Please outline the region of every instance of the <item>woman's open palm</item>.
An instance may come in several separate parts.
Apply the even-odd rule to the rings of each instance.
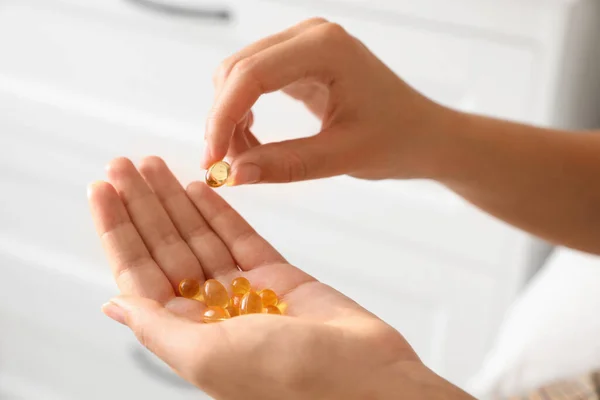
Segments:
[[[106,314],[130,327],[140,341],[186,379],[217,399],[258,398],[268,399],[323,398],[355,398],[363,389],[366,396],[375,388],[358,386],[377,381],[390,365],[409,364],[417,368],[424,368],[411,348],[398,332],[348,298],[290,264],[214,191],[202,182],[195,182],[184,189],[162,160],[156,157],[148,157],[136,168],[127,158],[114,159],[107,168],[108,182],[98,182],[90,187],[89,200],[96,227],[110,263],[117,284],[122,294],[105,307]],[[272,288],[287,306],[284,316],[264,314],[245,315],[214,324],[202,324],[201,317],[205,306],[197,301],[177,297],[176,289],[181,279],[192,278],[202,281],[212,278],[219,280],[227,287],[235,276],[246,276],[255,288]]]

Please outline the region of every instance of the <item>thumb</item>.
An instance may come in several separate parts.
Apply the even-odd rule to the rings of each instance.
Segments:
[[[351,173],[353,154],[356,147],[352,141],[345,139],[340,131],[334,132],[322,132],[312,137],[259,145],[248,150],[235,158],[232,163],[231,174],[228,184],[232,186],[259,183],[281,183],[323,178]]]
[[[185,378],[192,377],[195,371],[186,371],[202,357],[201,351],[204,346],[200,346],[206,326],[181,317],[175,314],[156,301],[140,297],[126,296],[117,296],[102,307],[102,311],[111,318],[129,327],[136,336],[139,342],[155,354]],[[195,360],[189,360],[193,354]]]

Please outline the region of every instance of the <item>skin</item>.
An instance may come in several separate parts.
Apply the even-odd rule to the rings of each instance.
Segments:
[[[92,214],[122,295],[102,308],[109,317],[129,326],[141,341],[183,377],[217,399],[259,398],[272,399],[386,399],[390,398],[459,400],[472,398],[428,370],[399,333],[346,297],[289,264],[214,192],[200,182],[183,189],[161,160],[151,156],[136,168],[128,159],[116,159],[109,164],[107,181],[94,184],[89,191]],[[600,242],[596,239],[600,221],[600,185],[595,184],[600,173],[600,135],[551,130],[461,113],[437,104],[414,90],[340,26],[321,19],[311,19],[248,46],[224,61],[214,76],[215,102],[206,126],[206,151],[201,165],[205,168],[226,157],[232,162],[232,185],[291,182],[345,174],[365,180],[423,178],[436,180],[487,212],[554,243],[600,254]],[[273,288],[289,306],[286,316],[251,315],[208,326],[197,321],[203,310],[200,303],[175,297],[175,287],[182,278],[219,279],[225,284],[238,275],[247,276],[256,286]],[[322,121],[322,131],[315,136],[276,143],[261,144],[252,132],[252,106],[262,94],[280,90],[301,102]]]
[[[93,219],[122,295],[113,299],[102,308],[105,314],[130,328],[141,342],[183,377],[216,399],[395,399],[401,392],[404,399],[472,399],[468,395],[427,369],[401,334],[345,296],[291,265],[218,195],[204,183],[196,182],[184,189],[161,159],[149,156],[136,168],[127,158],[114,159],[107,168],[107,181],[91,184],[88,194]],[[205,324],[200,321],[204,306],[198,301],[176,297],[177,284],[184,278],[217,279],[227,286],[235,276],[246,276],[256,288],[272,288],[288,306],[284,316],[262,314],[246,315],[215,324]]]
[[[359,41],[339,26],[322,19],[312,19],[251,45],[224,61],[215,75],[216,98],[206,129],[206,152],[201,163],[204,168],[226,156],[232,161],[232,185],[288,182],[329,177],[344,174],[365,179],[431,179],[440,182],[483,210],[509,223],[551,242],[600,255],[600,242],[597,238],[600,225],[600,186],[597,182],[600,171],[600,135],[595,132],[569,132],[531,126],[462,113],[437,104],[414,90],[379,60]],[[250,130],[251,108],[261,94],[281,90],[298,100],[322,120],[322,131],[315,136],[276,143],[260,144]]]

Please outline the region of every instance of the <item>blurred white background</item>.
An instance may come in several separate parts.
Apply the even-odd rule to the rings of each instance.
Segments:
[[[153,154],[163,157],[184,183],[204,177],[199,167],[205,118],[213,100],[211,76],[220,61],[246,44],[312,16],[323,16],[342,24],[412,85],[438,101],[463,110],[543,125],[576,129],[600,126],[600,50],[597,44],[599,7],[596,0],[312,0],[0,0],[0,373],[0,398],[30,400],[133,399],[197,399],[202,397],[139,346],[130,332],[104,317],[98,308],[116,292],[87,210],[86,184],[103,177],[104,165],[114,156],[140,157]],[[507,312],[552,250],[548,245],[485,215],[441,187],[428,182],[363,182],[342,177],[315,182],[246,188],[223,188],[218,191],[293,263],[350,296],[400,330],[434,371],[479,395],[505,394],[572,371],[555,369],[527,380],[519,377],[513,365],[527,346],[512,346],[540,310],[533,308],[513,326],[503,327],[504,338],[493,351],[496,335]],[[256,131],[261,140],[270,141],[311,134],[319,129],[318,123],[294,102],[276,93],[263,98],[256,108]],[[545,301],[538,296],[534,303],[542,309]],[[586,366],[574,360],[572,370]],[[600,347],[590,339],[582,345]]]

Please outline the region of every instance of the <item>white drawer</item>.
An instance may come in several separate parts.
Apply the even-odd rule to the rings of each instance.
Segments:
[[[169,125],[184,130],[201,132],[203,119],[212,102],[211,76],[220,61],[246,43],[285,28],[305,18],[319,14],[341,23],[362,40],[393,69],[417,88],[440,102],[466,110],[526,121],[531,114],[532,88],[537,84],[532,68],[536,60],[536,49],[530,42],[483,36],[413,21],[375,20],[366,15],[356,16],[340,7],[335,12],[326,7],[309,8],[266,0],[235,3],[235,11],[240,15],[234,24],[221,26],[170,18],[166,15],[137,9],[123,1],[112,0],[105,8],[114,12],[92,13],[94,2],[88,9],[57,0],[47,3],[31,0],[20,2],[11,0],[0,11],[0,44],[3,60],[0,70],[0,87],[15,79],[38,86],[52,93],[59,88],[64,100],[72,107],[100,109],[116,117],[133,121],[144,119],[139,113],[150,114],[152,123],[165,129]],[[289,112],[289,105],[269,102],[268,115],[282,114],[279,121],[287,121],[285,133],[295,136],[311,133],[316,125],[309,119]],[[282,139],[280,125],[262,124],[262,137],[267,140]],[[121,18],[117,11],[122,9],[137,17]],[[255,7],[264,7],[265,12],[253,15]],[[48,6],[58,4],[60,13]],[[258,107],[259,115],[267,107]]]
[[[398,20],[409,24],[420,23],[435,27],[442,26],[457,33],[477,33],[477,36],[500,36],[508,39],[513,38],[537,38],[547,26],[556,8],[574,2],[570,0],[454,0],[448,1],[428,0],[302,0],[294,2],[309,7],[319,6],[331,10],[337,10],[344,9],[357,15],[391,21]],[[285,3],[285,0],[267,0],[276,3]]]
[[[0,393],[11,393],[23,400],[55,399],[66,400],[95,400],[137,398],[160,400],[166,398],[191,399],[209,398],[178,377],[139,344],[129,330],[111,321],[100,312],[100,306],[116,293],[108,281],[92,283],[78,275],[66,275],[58,271],[65,264],[56,255],[43,249],[16,245],[10,250],[21,253],[16,256],[7,255],[5,247],[0,252],[0,317],[3,327],[0,333],[0,352],[2,359],[0,366]],[[47,264],[41,265],[32,260],[37,256]]]
[[[420,91],[444,104],[464,110],[518,120],[527,120],[532,114],[530,104],[536,82],[534,71],[538,47],[527,38],[505,38],[501,36],[481,35],[477,30],[466,27],[458,28],[424,22],[418,19],[403,18],[375,18],[368,13],[361,13],[342,7],[327,7],[315,2],[297,2],[290,4],[282,1],[266,0],[256,0],[238,5],[242,15],[251,13],[252,8],[261,5],[264,11],[251,18],[241,18],[238,22],[238,29],[249,42],[286,28],[306,18],[322,16],[340,24],[362,41],[397,73]],[[279,132],[281,128],[271,127],[270,131]],[[270,103],[268,112],[272,113],[274,104]]]
[[[3,3],[0,12],[0,91],[30,90],[29,95],[68,108],[74,108],[83,113],[91,113],[128,124],[148,126],[154,131],[162,131],[172,136],[183,135],[193,132],[194,137],[202,137],[204,117],[210,108],[212,100],[212,73],[221,61],[240,45],[231,40],[232,28],[199,25],[198,29],[185,29],[184,21],[175,21],[163,16],[150,19],[151,23],[144,19],[124,18],[111,14],[96,13],[74,6],[66,6],[59,1],[31,1],[11,0]]]

